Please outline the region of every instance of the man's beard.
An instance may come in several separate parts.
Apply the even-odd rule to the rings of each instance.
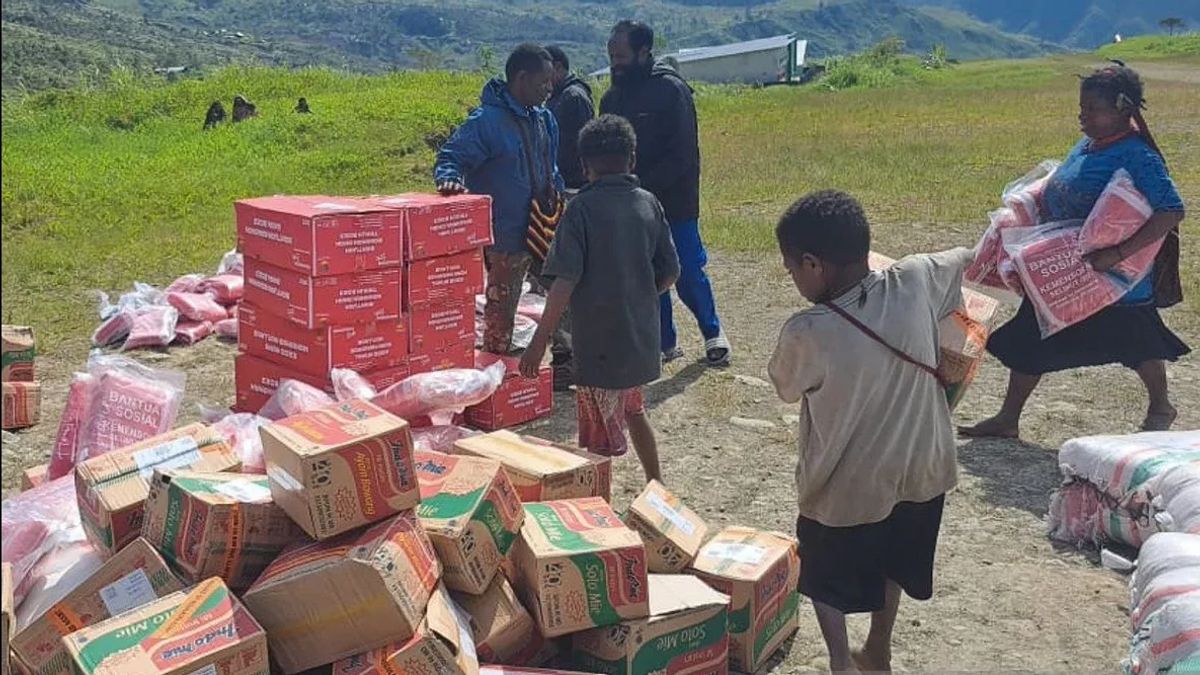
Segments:
[[[615,86],[625,86],[645,79],[649,77],[652,66],[652,62],[648,61],[643,64],[635,64],[618,68],[611,68],[612,81]]]

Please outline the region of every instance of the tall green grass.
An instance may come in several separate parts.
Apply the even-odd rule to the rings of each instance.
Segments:
[[[1165,58],[1185,56],[1200,56],[1200,32],[1191,34],[1174,36],[1142,36],[1126,39],[1119,43],[1106,45],[1098,50],[1099,54],[1105,58],[1129,59],[1136,58]]]

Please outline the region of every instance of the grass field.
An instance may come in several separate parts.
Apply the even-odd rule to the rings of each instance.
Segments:
[[[480,79],[471,75],[407,74],[367,77],[320,71],[228,69],[205,78],[168,85],[119,77],[101,90],[42,94],[3,107],[3,320],[38,324],[45,348],[85,335],[95,320],[89,289],[123,290],[136,280],[164,283],[181,273],[208,269],[234,244],[233,199],[275,193],[365,194],[428,188],[432,155],[426,138],[445,132],[476,102]],[[771,252],[773,221],[790,201],[809,189],[844,188],[861,197],[876,225],[877,247],[892,254],[974,242],[1005,183],[1043,159],[1062,156],[1077,138],[1076,77],[1101,61],[1092,55],[1028,61],[976,62],[936,71],[919,71],[882,88],[830,92],[820,87],[702,88],[698,97],[704,162],[703,223],[708,241],[718,249]],[[1200,84],[1174,75],[1200,66],[1200,56],[1148,63],[1148,116],[1168,156],[1176,180],[1189,204],[1200,201],[1200,143],[1194,108]],[[241,92],[258,104],[260,118],[206,132],[200,129],[207,103]],[[1185,272],[1191,293],[1188,316],[1199,315],[1200,265],[1185,233]],[[307,96],[316,114],[309,116],[290,112],[298,96]]]

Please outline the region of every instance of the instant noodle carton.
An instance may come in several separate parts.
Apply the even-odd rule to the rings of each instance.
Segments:
[[[405,268],[405,277],[403,281],[405,309],[427,304],[466,299],[473,302],[476,294],[484,293],[485,269],[482,249],[477,248],[456,254],[410,262]]]
[[[523,378],[519,371],[519,357],[475,351],[475,368],[484,369],[501,360],[506,364],[506,377],[492,397],[464,411],[466,418],[472,427],[488,431],[492,431],[515,426],[548,416],[553,410],[553,380],[552,369],[548,366],[541,367],[538,378],[531,380]]]
[[[535,629],[532,617],[520,602],[510,582],[502,575],[496,575],[486,590],[478,595],[459,593],[453,594],[454,599],[470,618],[476,650],[481,661],[489,663],[512,662],[536,641]]]
[[[5,382],[0,385],[2,389],[2,422],[0,428],[7,429],[16,429],[34,426],[40,421],[41,411],[41,383],[35,382]]]
[[[439,586],[429,600],[426,614],[412,638],[341,660],[333,664],[332,675],[398,675],[402,674],[457,675],[479,675],[479,664],[468,618],[455,604],[443,587]]]
[[[441,348],[427,352],[410,354],[408,367],[411,375],[430,372],[453,369],[468,369],[474,367],[474,339],[447,345]]]
[[[25,326],[4,325],[0,329],[2,336],[0,340],[0,382],[32,382],[36,379],[34,365],[36,353],[36,344],[32,328]]]
[[[645,548],[639,536],[623,524],[606,501],[598,497],[582,499],[525,504],[526,517],[514,554],[521,592],[543,635],[552,638],[595,627],[614,625],[624,620],[646,617],[649,611]]]
[[[737,671],[754,673],[798,628],[798,586],[799,564],[796,541],[787,535],[739,527],[727,527],[702,547],[690,571],[731,600],[729,619],[730,649],[730,666]]]
[[[66,636],[63,641],[73,660],[73,673],[81,675],[263,675],[269,672],[267,641],[262,627],[221,581],[214,578],[205,581],[186,592],[175,593]]]
[[[300,327],[288,320],[264,311],[247,302],[239,305],[238,318],[239,323],[238,340],[240,351],[324,379],[332,368],[346,368],[361,372],[393,368],[405,364],[408,351],[407,323],[399,320],[370,323],[328,326],[311,330]]]
[[[368,201],[343,197],[303,196],[276,196],[242,200],[235,203],[239,249],[247,259],[259,259],[280,267],[295,270],[310,276],[319,276],[399,266],[402,252],[402,216],[394,211]]]
[[[72,591],[43,615],[13,637],[12,648],[16,659],[26,673],[33,675],[72,675],[72,659],[63,641],[63,637],[87,627],[150,603],[183,589],[183,585],[156,550],[144,539],[138,538],[111,558],[81,585]]]
[[[285,550],[243,596],[246,604],[266,629],[273,654],[285,674],[290,675],[414,636],[442,571],[430,541],[410,510],[365,530],[354,531],[326,541],[297,544]]]
[[[194,583],[216,575],[235,591],[248,588],[285,546],[304,537],[303,533],[273,501],[267,477],[260,475],[179,471],[155,471],[146,502],[142,535],[156,547],[187,582]]]
[[[411,261],[442,256],[487,246],[492,243],[491,214],[491,197],[486,195],[465,194],[449,196],[434,194],[409,193],[392,196],[372,197],[373,202],[402,213],[404,218],[405,259]]]
[[[415,465],[421,499],[417,512],[422,526],[429,536],[442,563],[444,584],[451,589],[473,594],[483,593],[497,574],[503,557],[507,555],[519,533],[524,514],[521,503],[500,463],[493,460],[418,450],[415,454]]]
[[[10,632],[14,624],[14,613],[12,567],[10,563],[4,562],[0,568],[0,674],[8,675],[10,668],[10,653],[9,644]]]
[[[988,295],[962,287],[963,305],[939,323],[939,338],[940,352],[937,367],[939,375],[946,385],[946,395],[951,411],[959,404],[977,374],[984,357],[988,338],[997,317],[1000,301]],[[868,261],[869,267],[874,270],[882,270],[894,264],[895,260],[871,251]]]
[[[650,600],[650,617],[625,621],[616,625],[584,631],[573,636],[573,662],[580,668],[616,675],[648,675],[660,673],[676,675],[726,675],[729,671],[728,597],[715,591],[702,581],[692,576],[650,574],[649,578]]]
[[[75,469],[75,486],[82,524],[89,541],[102,555],[111,556],[141,534],[144,514],[144,503],[149,491],[149,483],[155,469],[189,469],[204,472],[237,471],[241,465],[239,455],[227,445],[222,435],[202,423],[194,423],[84,461]]]
[[[260,429],[272,496],[277,504],[313,538],[320,540],[375,522],[416,506],[420,500],[419,486],[413,469],[413,444],[407,422],[366,401],[349,400],[283,419]]]
[[[649,571],[666,574],[680,573],[694,560],[708,532],[706,523],[660,483],[652,480],[631,505],[625,515],[625,524],[640,534],[646,547]]]
[[[460,439],[455,442],[454,453],[489,458],[501,462],[523,503],[599,496],[609,500],[611,488],[611,463],[608,459],[578,451],[571,451],[545,441],[521,436],[507,431],[497,431],[492,433]]]
[[[382,269],[317,277],[308,276],[303,273],[278,267],[248,258],[245,262],[244,301],[309,329],[315,329],[321,326],[398,320],[400,316],[402,271],[398,268]]]
[[[546,669],[530,668],[514,666],[498,666],[491,665],[481,667],[480,675],[599,675],[594,673],[584,673],[577,671],[570,671],[553,669]]]
[[[475,338],[475,308],[473,296],[469,298],[456,298],[411,308],[408,313],[410,348],[411,353],[428,353],[454,345],[469,344],[473,346]]]

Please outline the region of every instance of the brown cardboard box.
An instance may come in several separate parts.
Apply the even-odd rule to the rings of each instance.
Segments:
[[[35,382],[35,370],[34,365],[36,353],[36,344],[32,328],[26,326],[4,325],[0,327],[0,375],[0,382]]]
[[[0,428],[6,429],[16,429],[29,427],[35,425],[40,421],[41,409],[41,384],[37,382],[5,382],[0,385],[2,389],[2,404],[3,410],[0,416]]]
[[[66,636],[63,641],[74,661],[74,674],[82,675],[262,675],[269,670],[266,636],[255,619],[219,579],[213,578],[205,581],[188,591],[173,594]]]
[[[708,532],[707,524],[695,513],[657,481],[651,481],[631,505],[625,516],[626,524],[641,535],[646,547],[648,567],[651,572],[667,574],[680,573],[693,561]]]
[[[1000,300],[963,286],[962,291],[963,305],[939,322],[939,338],[940,352],[937,366],[940,377],[946,385],[946,394],[951,411],[959,404],[977,374],[985,354],[986,344],[998,312]],[[872,251],[867,262],[872,270],[882,270],[892,265],[897,261]]]
[[[413,467],[413,444],[407,422],[366,401],[349,400],[287,418],[260,428],[272,495],[279,506],[314,539],[325,539],[383,519],[417,505],[421,498]]]
[[[97,550],[106,556],[110,556],[141,534],[144,504],[149,491],[149,482],[155,468],[189,469],[206,472],[235,471],[240,467],[240,458],[226,443],[221,435],[203,424],[195,423],[82,462],[76,467],[75,486],[82,524],[89,540]]]
[[[611,463],[607,459],[568,450],[545,441],[523,437],[508,431],[498,431],[458,440],[455,444],[454,453],[489,458],[502,463],[523,503],[601,496],[607,501],[611,487]]]
[[[398,675],[402,674],[457,675],[478,675],[480,669],[468,619],[450,598],[444,587],[439,586],[430,599],[425,617],[418,627],[414,636],[404,642],[398,642],[341,660],[333,665],[334,675]]]
[[[267,630],[272,651],[282,670],[289,675],[411,637],[416,630],[442,571],[432,545],[410,510],[365,530],[355,531],[325,541],[300,544],[285,549],[243,596],[246,604]]]
[[[743,672],[755,672],[798,628],[798,588],[799,565],[796,540],[786,535],[739,527],[727,527],[702,547],[692,567],[692,572],[718,591],[731,597],[729,620],[731,668]]]
[[[716,592],[702,581],[692,576],[650,574],[649,579],[650,617],[624,621],[613,627],[592,629],[573,635],[573,662],[580,668],[618,675],[647,675],[651,673],[702,673],[706,675],[725,675],[729,672],[728,597]]]
[[[480,660],[487,663],[511,662],[535,641],[533,619],[518,599],[512,586],[503,575],[496,575],[489,587],[480,596],[456,592],[454,599],[470,618],[476,650]]]
[[[451,589],[476,594],[486,590],[519,533],[524,514],[521,503],[500,463],[493,460],[418,450],[415,456],[415,465],[422,499],[417,511],[422,526],[429,536],[443,565],[443,582]]]
[[[49,466],[48,464],[42,464],[27,469],[22,472],[21,481],[21,490],[23,491],[31,489],[47,482]]]
[[[494,666],[490,665],[481,667],[480,675],[598,675],[591,673],[584,673],[576,671],[556,670],[531,668],[512,666]]]
[[[87,580],[13,638],[12,646],[15,657],[25,672],[35,675],[72,675],[72,659],[61,638],[181,590],[185,587],[171,571],[155,549],[144,539],[138,538],[111,558]]]
[[[526,517],[513,555],[519,578],[518,586],[543,635],[551,638],[595,627],[613,625],[623,620],[644,617],[648,615],[646,552],[640,537],[622,523],[607,502],[597,496],[584,499],[525,504]]]
[[[8,675],[10,668],[10,632],[14,624],[14,613],[12,567],[11,563],[3,563],[0,567],[0,641],[0,674]]]
[[[267,476],[225,473],[205,473],[155,470],[146,501],[142,535],[158,549],[187,582],[194,583],[215,576],[221,578],[232,590],[239,591],[248,588],[287,545],[304,538],[304,534],[273,501]]]

